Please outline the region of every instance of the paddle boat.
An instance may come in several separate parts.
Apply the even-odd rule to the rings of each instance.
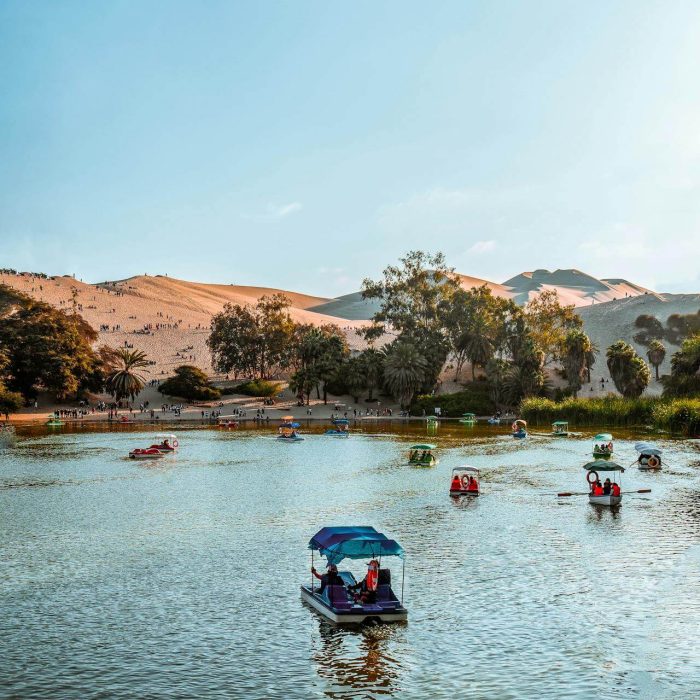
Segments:
[[[137,448],[131,451],[128,455],[130,459],[146,460],[153,459],[159,459],[164,457],[166,453],[154,447],[144,448],[146,449]]]
[[[523,439],[527,437],[527,422],[521,419],[516,419],[511,426],[512,431],[511,434],[513,438],[518,439]]]
[[[450,496],[460,496],[464,495],[471,496],[478,496],[480,492],[479,487],[480,475],[479,470],[468,465],[463,465],[452,470],[452,475],[450,485]]]
[[[175,452],[179,445],[179,442],[174,434],[160,433],[156,435],[156,443],[151,445],[149,449],[155,449],[164,453]]]
[[[54,427],[63,426],[65,425],[64,421],[63,421],[58,418],[50,418],[46,423],[47,426]]]
[[[218,421],[218,426],[221,428],[231,429],[232,428],[239,428],[239,421],[232,416],[224,417],[219,416]]]
[[[325,435],[329,436],[344,437],[349,437],[349,421],[346,419],[335,419],[332,421],[334,428],[325,430]]]
[[[587,481],[589,485],[590,491],[588,495],[589,499],[589,503],[596,505],[613,506],[619,505],[622,499],[621,484],[621,475],[626,469],[615,462],[599,459],[588,463],[584,467],[587,471]],[[600,483],[599,472],[612,475],[610,493],[604,494],[601,488],[596,486]]]
[[[297,422],[293,422],[293,416],[286,416],[282,418],[283,423],[279,426],[278,431],[277,440],[285,442],[296,442],[305,440],[298,434],[297,430],[301,425]]]
[[[499,417],[495,416],[491,417],[487,420],[488,424],[493,425],[500,425],[501,421]]]
[[[437,416],[433,415],[426,417],[426,422],[430,424],[431,423],[437,423],[439,422],[439,418]]]
[[[432,451],[436,449],[436,446],[431,444],[417,444],[410,447],[408,462],[412,465],[428,467],[434,466],[439,462]]]
[[[0,427],[0,447],[11,446],[15,444],[16,440],[16,436],[15,427],[11,425],[7,424],[2,424]]]
[[[613,436],[608,433],[599,433],[594,438],[593,457],[597,459],[610,459],[614,453]]]
[[[569,437],[569,427],[567,421],[560,420],[552,423],[552,436],[557,437]]]
[[[312,576],[310,585],[301,585],[301,600],[331,621],[340,624],[357,624],[378,622],[391,623],[407,621],[408,612],[403,603],[403,584],[405,570],[402,566],[400,599],[392,590],[390,569],[382,567],[382,558],[387,557],[398,557],[404,560],[404,551],[398,542],[387,537],[370,526],[324,527],[310,539],[308,547],[311,551],[311,568]],[[346,559],[368,561],[367,576],[359,583],[349,570],[338,571],[337,566]],[[327,573],[322,576],[314,569],[314,552],[318,552],[327,562]],[[315,579],[322,579],[317,587]]]
[[[662,450],[656,446],[651,444],[650,443],[635,443],[635,449],[639,454],[637,461],[638,468],[641,470],[658,470],[662,468]]]
[[[476,414],[468,412],[463,414],[463,417],[459,421],[460,423],[468,425],[474,425],[476,422]]]

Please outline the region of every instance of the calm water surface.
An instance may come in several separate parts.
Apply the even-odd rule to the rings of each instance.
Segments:
[[[658,474],[627,470],[622,483],[628,488],[652,487],[652,494],[628,496],[617,512],[590,506],[584,497],[556,498],[557,490],[582,490],[591,440],[535,437],[516,443],[500,429],[441,426],[431,440],[439,445],[440,464],[433,470],[406,466],[406,447],[417,438],[426,440],[425,428],[373,424],[347,440],[310,435],[300,444],[280,444],[264,431],[177,430],[181,449],[157,463],[132,462],[124,457],[131,447],[150,444],[151,435],[137,431],[36,433],[22,437],[14,449],[0,450],[0,696],[23,698],[181,698],[204,697],[265,698],[694,698],[700,691],[700,450],[696,442],[662,442],[671,465]],[[400,541],[407,553],[405,602],[410,611],[408,625],[335,629],[300,602],[299,583],[310,580],[307,541],[321,526],[368,523]],[[451,467],[467,462],[482,470],[482,497],[455,501],[447,495]],[[632,434],[615,444],[619,461],[627,466],[634,458]],[[399,588],[400,564],[394,563],[394,584]],[[349,566],[361,575],[362,562]]]

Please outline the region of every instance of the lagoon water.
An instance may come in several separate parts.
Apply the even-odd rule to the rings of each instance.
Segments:
[[[36,432],[22,435],[16,447],[0,451],[0,696],[22,698],[512,698],[692,698],[700,689],[700,448],[696,442],[662,441],[670,465],[658,474],[629,469],[622,479],[626,488],[650,487],[653,493],[626,497],[618,511],[590,506],[584,497],[556,498],[558,490],[582,491],[591,440],[532,437],[516,443],[501,428],[442,426],[429,439],[439,445],[439,465],[429,470],[406,466],[406,450],[413,440],[426,440],[425,427],[373,422],[347,440],[309,434],[303,443],[281,444],[273,439],[274,429],[237,431],[177,428],[181,450],[154,464],[126,460],[130,448],[150,444],[151,435],[140,430]],[[300,602],[299,584],[310,580],[308,539],[320,526],[369,523],[399,541],[407,551],[405,601],[410,613],[408,625],[345,629],[333,627]],[[482,469],[482,497],[454,501],[448,495],[450,469],[465,462]],[[618,460],[626,466],[634,457],[633,439],[616,441]],[[401,566],[392,561],[394,587],[400,588]],[[348,567],[361,574],[359,561]]]

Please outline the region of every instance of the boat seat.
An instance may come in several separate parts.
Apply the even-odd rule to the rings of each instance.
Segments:
[[[387,584],[380,584],[377,588],[377,597],[376,595],[377,602],[391,601],[395,600],[395,596],[394,596],[390,586]]]
[[[324,592],[332,606],[337,608],[350,609],[351,604],[348,598],[348,593],[344,586],[340,585],[330,585],[332,586],[327,586]]]
[[[378,574],[378,584],[380,585],[384,584],[391,585],[391,571],[388,569],[379,569]]]

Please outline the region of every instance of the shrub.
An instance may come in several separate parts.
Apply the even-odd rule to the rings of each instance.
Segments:
[[[560,402],[539,398],[530,398],[523,401],[521,407],[521,416],[535,425],[547,424],[557,420],[567,420],[576,426],[595,425],[617,426],[650,425],[658,429],[695,435],[700,431],[700,399],[678,399],[672,400],[656,397],[629,399],[611,395],[607,397],[588,399],[568,399]]]
[[[183,365],[175,368],[175,376],[160,384],[158,388],[159,392],[165,395],[183,398],[187,400],[212,400],[217,399],[221,396],[221,392],[210,384],[206,374],[197,367],[188,365]]]
[[[281,390],[281,385],[277,382],[273,382],[257,379],[244,382],[228,390],[227,393],[241,394],[253,397],[257,397],[270,398],[276,396]]]
[[[440,407],[443,416],[458,417],[467,412],[472,412],[478,415],[490,415],[495,411],[495,406],[490,396],[490,386],[484,382],[472,382],[466,385],[464,391],[435,395],[420,395],[415,399],[410,408],[411,415],[422,415],[424,410],[427,416],[433,413],[436,406]]]

